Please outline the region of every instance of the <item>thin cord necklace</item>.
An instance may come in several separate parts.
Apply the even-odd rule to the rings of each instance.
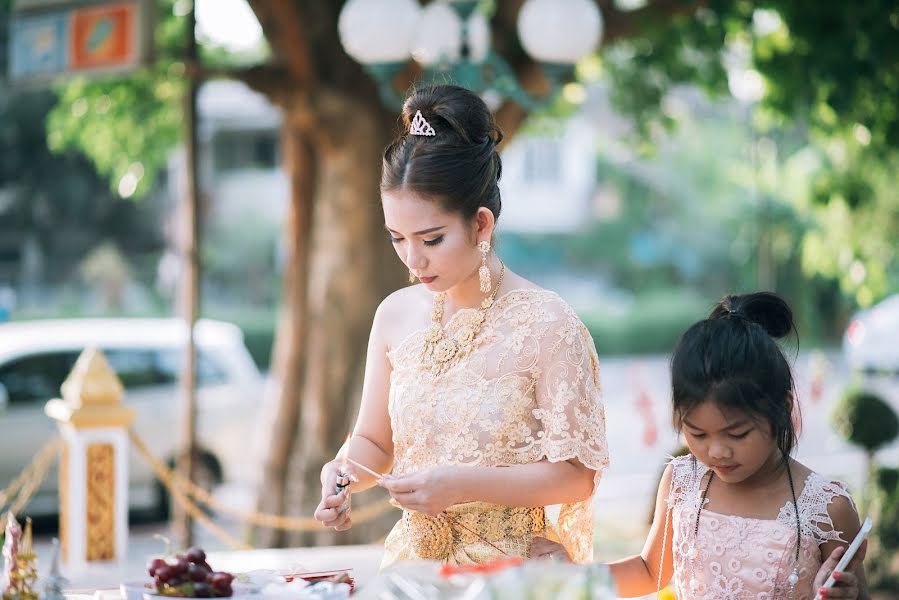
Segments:
[[[799,581],[799,573],[798,569],[800,556],[801,528],[797,498],[793,479],[788,457],[784,457],[796,520],[796,530],[797,534],[793,569],[787,580],[789,587],[789,598],[794,598],[795,589]],[[700,582],[696,579],[694,561],[697,557],[698,552],[696,546],[698,536],[700,517],[705,504],[712,481],[715,475],[714,471],[709,470],[709,479],[701,495],[700,501],[695,520],[693,542],[688,550],[688,556],[693,576],[689,582],[691,591],[696,592]],[[775,593],[777,587],[775,583]]]
[[[486,320],[486,313],[493,306],[498,292],[502,284],[506,268],[501,260],[501,270],[496,284],[489,295],[483,300],[470,322],[460,329],[457,335],[449,334],[445,329],[442,322],[444,313],[444,306],[447,296],[445,292],[435,294],[432,312],[432,323],[425,337],[425,341],[420,358],[420,367],[437,375],[443,373],[460,359],[474,350],[474,342],[481,328]]]

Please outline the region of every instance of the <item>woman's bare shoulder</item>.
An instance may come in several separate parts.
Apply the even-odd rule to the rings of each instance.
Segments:
[[[429,307],[432,296],[425,288],[422,284],[405,286],[393,292],[383,299],[378,308],[378,312],[386,316],[395,316],[403,313],[411,309]]]
[[[429,321],[433,296],[423,285],[419,284],[401,288],[387,296],[380,304],[375,315],[374,326],[381,334],[382,338],[388,347],[393,347],[412,332],[426,326]]]

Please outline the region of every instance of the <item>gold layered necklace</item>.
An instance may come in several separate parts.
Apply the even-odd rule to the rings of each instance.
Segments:
[[[420,365],[422,369],[430,371],[436,375],[446,371],[459,360],[471,353],[474,348],[474,342],[486,319],[487,312],[493,305],[503,280],[505,272],[505,265],[501,261],[501,270],[496,285],[490,293],[481,303],[473,317],[453,335],[448,333],[443,325],[444,307],[448,295],[443,292],[435,294],[431,318],[432,322],[425,336],[425,341],[420,360]]]

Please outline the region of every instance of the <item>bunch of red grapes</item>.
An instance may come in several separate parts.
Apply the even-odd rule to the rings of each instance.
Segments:
[[[148,573],[154,580],[157,593],[165,596],[203,598],[230,597],[233,592],[232,587],[233,575],[225,572],[214,572],[206,561],[205,551],[197,547],[193,547],[182,554],[176,554],[167,558],[158,557],[151,560],[148,565]]]

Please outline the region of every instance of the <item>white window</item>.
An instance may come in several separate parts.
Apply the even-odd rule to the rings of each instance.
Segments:
[[[557,140],[541,138],[527,140],[524,152],[524,180],[530,183],[561,183],[561,146]]]

